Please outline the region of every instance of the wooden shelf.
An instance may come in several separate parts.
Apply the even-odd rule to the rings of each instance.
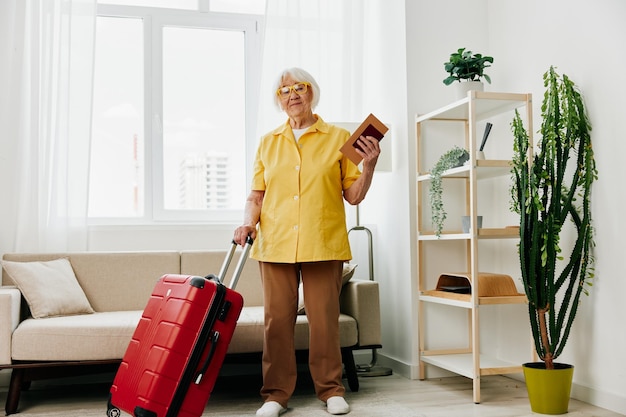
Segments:
[[[418,277],[419,361],[419,379],[425,379],[425,364],[433,365],[473,379],[473,397],[475,403],[480,403],[480,376],[521,372],[521,363],[514,364],[484,355],[481,351],[481,315],[493,313],[494,309],[479,309],[486,305],[518,305],[528,303],[525,294],[519,293],[511,277],[505,274],[478,272],[479,260],[485,257],[484,251],[494,246],[485,244],[479,246],[478,241],[486,239],[519,239],[519,225],[496,228],[478,228],[472,233],[464,233],[460,230],[446,229],[438,236],[431,230],[426,230],[426,224],[423,193],[427,192],[432,178],[429,172],[435,161],[426,161],[429,153],[423,151],[430,146],[429,125],[438,122],[464,122],[464,135],[454,126],[456,133],[446,138],[448,145],[464,146],[470,153],[469,161],[464,165],[447,170],[442,175],[443,181],[458,182],[446,192],[456,192],[459,200],[464,200],[465,213],[475,216],[478,210],[478,188],[483,185],[493,188],[497,192],[509,193],[500,182],[480,182],[486,179],[511,177],[511,161],[502,159],[477,159],[477,121],[525,107],[528,125],[532,127],[532,94],[485,92],[472,91],[464,98],[426,114],[416,116],[417,213]],[[428,334],[430,338],[445,334],[445,327],[429,334],[425,329],[429,324],[425,310],[434,304],[467,309],[467,316],[468,342],[466,347],[441,350],[428,350],[428,345],[437,344],[425,340]],[[445,270],[447,261],[445,256],[440,259],[429,257],[429,250],[436,241],[461,241],[462,245],[452,245],[448,257],[456,256],[465,261],[467,273],[441,273],[436,288],[428,287],[426,274],[431,270]],[[441,139],[441,129],[437,125],[434,137]],[[453,291],[464,291],[472,293],[461,293]],[[478,277],[475,283],[471,277]]]
[[[481,239],[516,238],[519,238],[519,226],[510,226],[503,228],[482,228],[478,229],[478,238]]]
[[[474,378],[474,360],[471,353],[451,354],[432,354],[438,351],[424,351],[420,357],[423,362],[445,369],[468,378]],[[522,365],[501,360],[494,357],[480,354],[479,359],[481,365],[480,372],[480,376],[520,373],[522,372]]]
[[[510,226],[502,228],[482,228],[478,229],[478,239],[496,239],[515,238],[519,238],[519,226]],[[419,232],[418,240],[466,240],[471,239],[472,235],[469,233],[463,233],[460,231],[454,231],[444,232],[438,237],[436,236],[434,231]]]
[[[436,290],[427,290],[421,292],[420,297],[421,301],[455,306],[465,308],[472,308],[473,306],[471,298],[471,294],[460,294],[451,292]],[[520,294],[515,296],[504,296],[482,297],[478,297],[478,304],[483,305],[512,304],[524,304],[528,301],[524,294]]]
[[[527,101],[531,102],[530,94],[503,93],[493,92],[485,92],[473,91],[472,95],[456,101],[446,106],[423,115],[418,115],[415,122],[438,121],[468,121],[470,116],[469,104],[471,100],[475,106],[475,120],[477,121],[524,106]]]
[[[476,160],[477,175],[477,179],[482,179],[493,178],[510,175],[511,169],[511,160]],[[456,167],[446,171],[442,174],[442,178],[455,179],[453,178],[464,179],[469,178],[470,168],[469,164],[458,167]],[[417,177],[417,182],[426,181],[430,181],[431,177],[429,173],[423,173]]]

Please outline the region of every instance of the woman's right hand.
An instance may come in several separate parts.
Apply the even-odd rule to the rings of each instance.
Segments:
[[[256,237],[256,227],[251,226],[247,225],[242,225],[235,229],[233,238],[234,242],[242,246],[246,245],[247,237],[250,236],[254,240]]]
[[[238,244],[242,246],[246,244],[247,237],[250,236],[254,241],[257,231],[256,226],[259,221],[264,195],[264,191],[258,190],[252,190],[247,198],[244,213],[243,225],[240,226],[235,230],[233,240]]]

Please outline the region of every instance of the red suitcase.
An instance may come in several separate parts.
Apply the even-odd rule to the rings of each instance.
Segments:
[[[222,282],[237,247],[234,241],[218,276],[210,275],[206,277],[179,275],[163,275],[158,281],[144,311],[119,368],[110,391],[107,413],[109,417],[121,416],[121,410],[138,417],[196,417],[201,416],[214,386],[243,306],[243,297],[234,290],[253,240],[249,237],[228,288]]]

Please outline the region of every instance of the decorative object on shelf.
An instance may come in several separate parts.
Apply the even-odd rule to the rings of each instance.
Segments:
[[[462,232],[465,233],[469,233],[471,229],[471,217],[469,216],[462,216],[461,221],[462,219]],[[480,216],[477,216],[477,225],[478,229],[482,228],[483,216],[478,215]]]
[[[484,148],[492,127],[492,123],[488,122],[487,121],[485,128],[485,129],[481,143],[479,148],[476,154],[476,159],[485,159],[484,150]]]
[[[598,174],[590,134],[591,128],[581,93],[570,77],[558,75],[553,66],[543,75],[545,90],[542,107],[541,137],[535,147],[539,152],[530,156],[530,140],[517,110],[512,123],[514,138],[514,152],[512,164],[511,210],[520,215],[520,232],[519,255],[523,285],[528,300],[529,316],[536,351],[542,362],[524,365],[525,374],[528,366],[545,368],[546,373],[563,366],[554,362],[562,352],[567,341],[581,298],[594,275],[594,259],[592,251],[594,244],[590,201],[591,187]],[[558,414],[567,412],[571,382],[570,376],[568,388],[559,390],[566,396],[564,408],[556,410],[548,406],[558,401],[552,394],[544,395],[548,386],[544,383],[543,395],[538,395],[528,387],[531,409],[537,413]],[[541,404],[534,401],[542,399],[550,404]],[[567,248],[571,247],[569,255],[562,252]],[[565,222],[572,226],[564,230]]]
[[[480,81],[466,81],[455,84],[456,96],[457,99],[462,99],[467,97],[468,92],[473,91],[484,91],[484,84]]]
[[[443,206],[442,191],[442,175],[446,170],[463,165],[469,158],[469,154],[467,150],[456,146],[443,154],[430,172],[431,182],[429,190],[429,195],[432,214],[431,215],[432,222],[435,229],[435,233],[438,238],[441,235],[443,224],[447,216]]]
[[[453,82],[458,81],[458,94],[459,98],[463,98],[467,96],[467,91],[476,90],[483,91],[482,77],[489,83],[491,83],[490,77],[484,73],[485,68],[488,68],[493,61],[493,57],[476,54],[465,48],[461,48],[450,55],[449,61],[444,63],[444,70],[450,75],[442,81],[446,85],[451,85]]]
[[[479,272],[477,280],[479,281],[479,290],[478,297],[496,297],[517,296],[522,295],[517,290],[514,281],[509,275],[489,272]],[[436,291],[454,292],[464,294],[471,294],[472,282],[473,278],[469,272],[455,272],[453,273],[444,273],[440,275],[436,287]]]

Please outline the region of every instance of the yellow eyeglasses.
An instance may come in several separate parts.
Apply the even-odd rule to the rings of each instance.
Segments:
[[[307,93],[310,83],[306,82],[300,82],[290,86],[285,86],[278,89],[275,93],[281,98],[286,98],[290,95],[292,90],[299,95],[303,95]]]

